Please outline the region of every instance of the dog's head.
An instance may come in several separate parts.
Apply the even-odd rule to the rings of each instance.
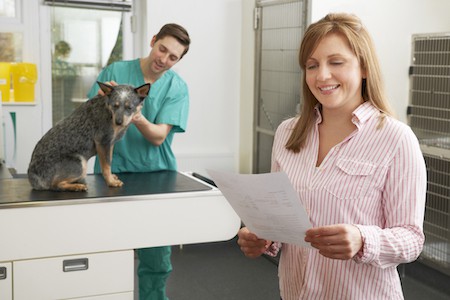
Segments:
[[[112,113],[113,123],[117,126],[125,127],[129,125],[133,116],[141,110],[143,104],[143,100],[147,97],[150,89],[150,84],[148,83],[136,88],[129,85],[120,85],[114,86],[101,82],[97,82],[107,98],[106,102],[108,107]]]

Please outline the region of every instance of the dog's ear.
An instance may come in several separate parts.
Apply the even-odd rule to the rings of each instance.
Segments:
[[[143,85],[134,89],[135,91],[142,100],[147,96],[150,90],[151,84],[149,83],[147,83]]]
[[[97,83],[102,91],[103,91],[105,95],[109,96],[110,95],[112,90],[113,90],[113,86],[112,86],[108,84],[97,81]]]

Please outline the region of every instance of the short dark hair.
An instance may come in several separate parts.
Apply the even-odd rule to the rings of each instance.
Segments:
[[[185,51],[181,55],[180,59],[188,52],[190,43],[191,41],[188,33],[186,29],[179,25],[174,23],[168,23],[163,26],[160,30],[156,36],[155,42],[167,36],[171,36],[175,38],[181,44],[185,47]]]

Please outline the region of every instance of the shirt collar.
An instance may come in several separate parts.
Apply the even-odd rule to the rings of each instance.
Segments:
[[[370,101],[365,101],[353,111],[353,117],[352,122],[356,125],[362,125],[374,116],[379,115],[379,110],[375,107],[374,107]]]
[[[365,101],[352,112],[353,116],[352,122],[359,127],[359,125],[363,124],[373,116],[379,114],[379,110],[375,107],[368,101]],[[320,124],[322,121],[322,117],[320,109],[320,103],[318,103],[315,107],[316,116],[317,116],[316,120],[316,124]]]

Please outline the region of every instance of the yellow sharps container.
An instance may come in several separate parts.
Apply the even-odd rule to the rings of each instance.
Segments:
[[[37,81],[37,68],[35,64],[29,63],[16,63],[12,65],[12,76],[14,95],[14,102],[35,102],[35,85]]]
[[[0,89],[2,102],[9,102],[10,100],[11,79],[11,72],[10,74],[11,67],[11,63],[7,62],[0,62]]]

